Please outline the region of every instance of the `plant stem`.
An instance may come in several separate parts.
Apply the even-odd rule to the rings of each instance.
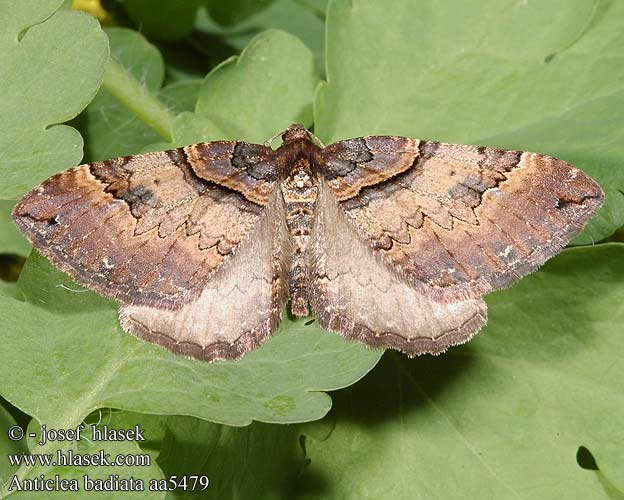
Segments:
[[[104,72],[103,87],[146,124],[153,129],[167,141],[172,141],[172,126],[174,118],[165,105],[156,98],[146,87],[142,85],[118,63],[110,58]]]

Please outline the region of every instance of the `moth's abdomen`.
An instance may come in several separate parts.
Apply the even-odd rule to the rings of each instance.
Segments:
[[[310,169],[309,161],[301,159],[294,164],[289,175],[283,182],[281,187],[285,208],[287,226],[293,247],[288,274],[288,291],[292,314],[299,316],[307,316],[309,312],[308,301],[307,270],[305,257],[309,244],[316,202],[318,195],[318,187]]]
[[[315,205],[313,202],[305,201],[291,201],[286,203],[286,218],[288,230],[294,244],[294,251],[290,265],[288,275],[288,287],[292,313],[298,316],[306,316],[309,314],[308,305],[308,297],[306,281],[307,272],[306,265],[305,256],[309,243]]]

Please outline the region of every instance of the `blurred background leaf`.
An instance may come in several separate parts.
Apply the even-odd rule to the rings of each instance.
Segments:
[[[313,53],[319,74],[324,75],[324,20],[325,6],[320,2],[308,2],[297,0],[283,0],[242,2],[253,5],[254,9],[243,16],[237,15],[235,21],[231,23],[223,20],[219,14],[220,10],[227,10],[233,12],[230,8],[229,3],[217,0],[208,0],[208,10],[200,11],[197,23],[198,30],[192,40],[196,48],[201,51],[206,51],[209,55],[214,48],[209,40],[219,39],[237,53],[242,50],[258,32],[269,29],[280,29],[290,33],[301,39]]]
[[[225,26],[231,26],[265,9],[273,3],[273,0],[234,0],[226,2],[222,0],[202,0],[213,19],[218,23]]]
[[[201,0],[178,0],[174,1],[162,0],[120,0],[130,18],[138,28],[140,32],[150,39],[157,39],[171,40],[180,38],[190,34],[194,26],[198,8]]]

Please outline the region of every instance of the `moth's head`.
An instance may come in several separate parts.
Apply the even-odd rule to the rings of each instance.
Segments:
[[[311,134],[303,125],[299,124],[292,124],[285,130],[282,135],[282,139],[284,143],[291,141],[300,139],[304,139],[311,140]]]
[[[292,124],[286,129],[277,133],[268,140],[264,142],[265,146],[269,147],[275,138],[281,135],[283,142],[282,147],[285,145],[302,140],[305,140],[318,146],[324,149],[324,146],[321,141],[301,124]]]

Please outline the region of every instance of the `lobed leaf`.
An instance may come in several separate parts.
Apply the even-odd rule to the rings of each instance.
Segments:
[[[316,72],[312,55],[307,47],[294,36],[280,30],[269,30],[254,38],[240,56],[228,59],[208,74],[200,90],[194,114],[184,113],[178,117],[174,126],[174,142],[180,145],[211,139],[240,139],[252,142],[261,143],[294,122],[310,126],[312,122],[312,97],[319,78]]]
[[[624,141],[624,39],[620,27],[624,6],[621,2],[600,2],[549,0],[538,2],[487,0],[468,2],[422,0],[417,7],[409,0],[398,0],[390,10],[382,2],[337,0],[330,4],[327,20],[327,82],[320,86],[315,101],[315,129],[324,142],[363,135],[391,134],[459,143],[479,144],[551,154],[573,163],[598,180],[607,191],[607,200],[598,219],[590,224],[580,243],[607,236],[624,224],[624,171],[621,167]]]
[[[104,65],[108,57],[107,41],[96,20],[88,14],[65,10],[55,11],[62,4],[62,0],[37,0],[29,2],[1,2],[0,15],[3,25],[0,36],[0,85],[2,91],[0,95],[0,150],[2,154],[0,169],[2,180],[0,184],[0,199],[15,200],[35,185],[54,173],[77,164],[82,154],[82,139],[76,130],[65,125],[57,125],[76,116],[93,98],[102,81]]]

